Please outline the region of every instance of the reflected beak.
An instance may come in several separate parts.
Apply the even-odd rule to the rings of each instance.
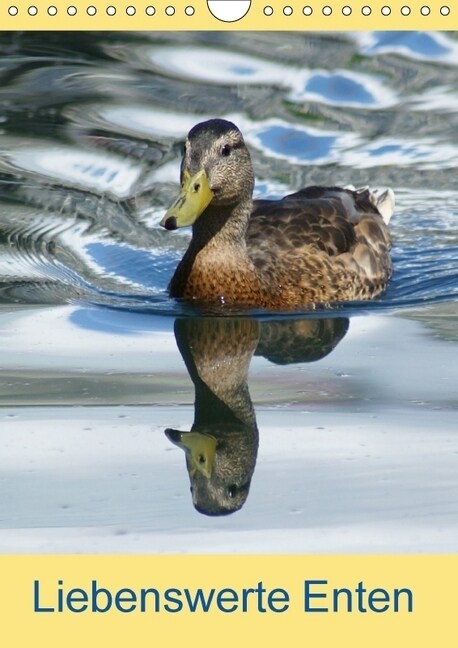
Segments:
[[[182,431],[171,429],[166,429],[165,432],[170,441],[185,451],[189,462],[189,467],[191,478],[198,472],[202,473],[208,480],[211,476],[213,468],[217,442],[213,436],[203,433]]]
[[[213,193],[210,188],[208,183],[208,179],[205,171],[201,170],[191,177],[189,172],[185,171],[181,190],[177,198],[161,220],[160,225],[168,230],[174,230],[180,227],[185,227],[193,224],[206,208],[213,198]]]

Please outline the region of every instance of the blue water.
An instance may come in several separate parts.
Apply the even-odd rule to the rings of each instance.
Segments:
[[[272,65],[267,36],[258,35],[254,43],[245,35],[230,35],[228,45],[216,36],[184,34],[163,36],[131,34],[124,40],[104,33],[91,43],[86,36],[54,34],[45,47],[39,35],[2,34],[2,71],[7,80],[0,89],[0,106],[3,138],[0,153],[1,238],[2,301],[17,303],[82,301],[173,315],[188,313],[187,306],[168,299],[167,284],[186,246],[187,236],[161,232],[157,223],[177,188],[180,142],[191,125],[207,115],[233,116],[240,125],[254,156],[259,195],[279,196],[312,182],[322,184],[389,185],[396,191],[397,205],[392,225],[395,274],[387,292],[372,307],[397,308],[454,300],[458,294],[456,226],[458,199],[454,194],[453,175],[458,159],[454,103],[432,111],[428,105],[436,91],[451,95],[458,90],[458,73],[450,61],[458,45],[452,34],[376,33],[351,36],[294,35],[297,53],[290,48],[287,58],[281,54],[282,36],[274,36],[280,55]],[[222,53],[230,79],[221,65]],[[180,99],[186,87],[186,106]],[[200,66],[204,54],[208,65]]]

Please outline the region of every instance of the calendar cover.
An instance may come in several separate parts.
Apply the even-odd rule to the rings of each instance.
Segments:
[[[46,647],[96,645],[279,646],[455,645],[458,523],[458,46],[456,6],[445,0],[274,1],[244,0],[105,2],[10,0],[0,5],[0,533],[2,645]]]

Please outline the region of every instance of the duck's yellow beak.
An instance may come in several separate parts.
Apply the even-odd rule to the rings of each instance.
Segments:
[[[168,230],[174,230],[180,227],[184,227],[192,225],[202,213],[211,201],[213,197],[213,193],[210,188],[205,170],[202,170],[191,177],[189,172],[185,171],[181,190],[177,198],[161,220],[160,225]]]
[[[209,479],[212,474],[217,443],[216,439],[212,436],[204,433],[183,431],[168,429],[165,431],[168,438],[176,445],[184,449],[189,461],[189,469],[191,477],[199,472]]]

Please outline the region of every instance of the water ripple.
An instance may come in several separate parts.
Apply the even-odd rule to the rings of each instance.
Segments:
[[[381,53],[389,53],[427,62],[435,62],[452,65],[457,65],[458,59],[458,44],[445,33],[423,32],[391,32],[387,32],[359,33],[354,37],[360,46],[362,52],[367,55],[373,55]]]
[[[13,174],[20,174],[24,177],[31,177],[54,183],[59,186],[68,185],[103,194],[110,193],[119,198],[132,194],[142,170],[134,161],[116,156],[100,155],[96,152],[50,142],[20,138],[10,138],[4,137],[2,141],[2,149],[0,153],[0,171]]]
[[[30,303],[81,301],[117,308],[171,315],[196,313],[193,307],[167,298],[167,284],[189,241],[189,232],[166,233],[157,224],[177,189],[182,139],[193,124],[214,114],[234,120],[241,128],[252,153],[256,175],[256,196],[277,197],[307,184],[393,184],[398,203],[392,223],[394,275],[386,293],[369,304],[344,304],[335,312],[408,307],[458,298],[458,195],[450,184],[458,164],[457,131],[458,76],[456,70],[458,43],[453,35],[422,32],[360,32],[347,35],[290,34],[287,43],[281,35],[182,34],[166,35],[99,36],[100,43],[75,45],[58,39],[40,56],[3,56],[1,66],[5,81],[0,89],[0,277],[0,300]]]

